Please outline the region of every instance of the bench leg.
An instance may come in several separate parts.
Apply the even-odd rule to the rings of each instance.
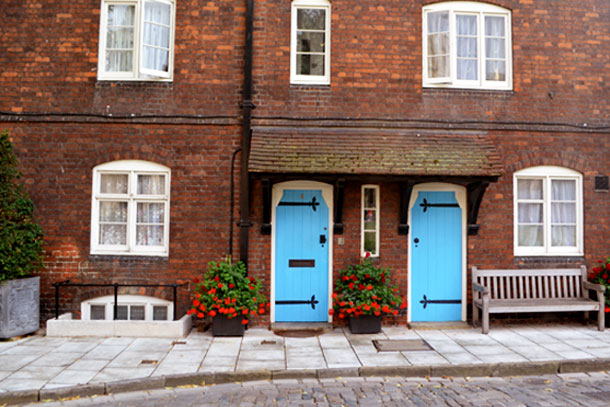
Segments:
[[[584,314],[584,320],[583,322],[586,326],[588,323],[590,318],[590,314],[589,311],[585,311]]]
[[[601,309],[598,313],[598,330],[600,331],[604,331],[605,325],[605,314],[603,309]]]
[[[482,320],[482,333],[484,334],[488,334],[490,328],[489,325],[489,312],[487,312],[483,311]]]
[[[473,327],[477,327],[479,324],[479,310],[473,301],[472,307],[473,317]]]

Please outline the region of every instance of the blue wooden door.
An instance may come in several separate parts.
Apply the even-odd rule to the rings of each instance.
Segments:
[[[411,212],[412,229],[411,234],[411,321],[456,321],[461,320],[462,298],[462,216],[461,209],[458,205],[454,192],[420,191]]]
[[[328,287],[329,227],[328,222],[329,210],[320,190],[285,190],[276,210],[275,259],[275,321],[280,322],[324,322],[328,320]]]

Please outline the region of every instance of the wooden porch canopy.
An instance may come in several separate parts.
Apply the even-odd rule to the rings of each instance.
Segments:
[[[342,233],[342,213],[343,187],[346,179],[380,177],[386,180],[393,179],[401,185],[401,201],[399,234],[408,234],[408,205],[412,188],[416,183],[440,181],[452,182],[466,186],[468,190],[468,226],[470,235],[478,232],[476,221],[481,200],[489,182],[495,182],[503,172],[500,157],[491,139],[485,132],[413,130],[391,129],[294,127],[255,127],[252,134],[249,167],[250,174],[263,179],[263,234],[270,230],[271,179],[321,178],[335,180],[335,233]]]

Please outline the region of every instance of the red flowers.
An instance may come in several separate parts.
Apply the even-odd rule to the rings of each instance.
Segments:
[[[244,325],[246,325],[250,322],[246,319],[243,319],[241,323]]]
[[[334,314],[334,310],[332,308],[328,310],[328,314],[332,316]]]
[[[366,286],[366,289],[370,291],[373,289],[373,286],[369,284],[369,285]]]
[[[234,288],[236,286],[232,283],[228,283],[230,284],[228,285],[230,289]]]
[[[218,283],[217,287],[219,288],[223,288],[224,285],[222,283]]]

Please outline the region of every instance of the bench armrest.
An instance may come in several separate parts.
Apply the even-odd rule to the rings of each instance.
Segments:
[[[473,291],[477,291],[481,293],[483,295],[487,295],[489,294],[489,290],[488,288],[474,282],[473,281],[472,286]]]
[[[606,290],[605,286],[599,284],[595,284],[588,281],[582,281],[582,285],[584,289],[591,290],[602,293]]]

